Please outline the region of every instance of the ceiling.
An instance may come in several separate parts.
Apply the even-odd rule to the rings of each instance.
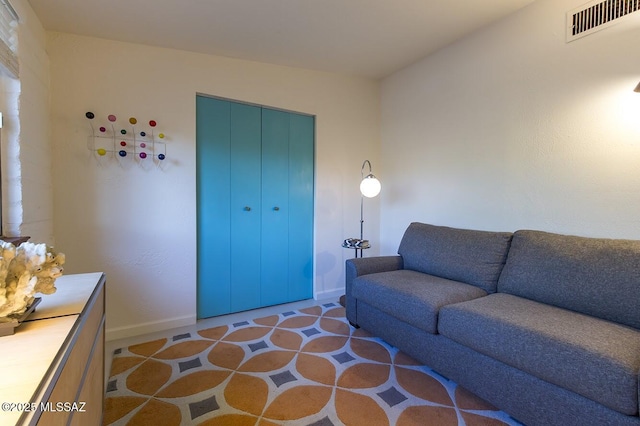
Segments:
[[[379,79],[405,67],[472,32],[517,11],[535,0],[236,0],[28,0],[44,26],[48,30],[256,61],[360,76]]]

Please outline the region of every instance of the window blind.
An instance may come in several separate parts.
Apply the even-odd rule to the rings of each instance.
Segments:
[[[8,0],[0,0],[0,68],[8,75],[15,78],[19,78],[19,67],[17,55],[18,42],[17,41],[17,27],[19,18],[15,10],[11,5]]]

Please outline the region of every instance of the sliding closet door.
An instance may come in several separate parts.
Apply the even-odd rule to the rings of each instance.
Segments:
[[[198,317],[202,318],[298,300],[312,297],[314,123],[314,117],[206,97],[198,96],[197,103],[198,257]]]

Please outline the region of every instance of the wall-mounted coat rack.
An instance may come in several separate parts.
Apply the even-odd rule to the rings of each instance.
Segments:
[[[134,117],[130,117],[126,126],[117,125],[117,117],[112,114],[108,115],[106,123],[99,123],[94,113],[89,111],[85,115],[89,122],[91,129],[91,134],[88,138],[88,148],[99,156],[111,155],[123,158],[128,157],[140,160],[151,159],[155,161],[165,160],[167,156],[165,138],[165,133],[154,134],[157,124],[155,120],[150,120],[147,127],[143,125],[138,125],[138,120]]]

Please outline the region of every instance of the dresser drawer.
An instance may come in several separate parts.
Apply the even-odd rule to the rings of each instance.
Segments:
[[[77,401],[86,403],[83,411],[72,412],[70,425],[75,426],[100,425],[102,422],[102,418],[104,402],[104,344],[104,321],[101,326],[96,337],[96,344],[86,372],[85,378],[81,385]]]
[[[100,413],[96,421],[82,422],[86,426],[100,424],[103,404],[102,393],[104,386],[103,374],[96,374],[96,370],[104,371],[104,314],[105,298],[104,285],[100,284],[96,289],[79,318],[77,326],[70,335],[67,353],[58,369],[60,373],[50,384],[51,391],[48,397],[41,402],[47,407],[42,410],[37,424],[48,426],[65,425],[78,414]],[[96,394],[90,389],[100,389],[100,398],[83,399]],[[78,421],[86,416],[80,415]]]

